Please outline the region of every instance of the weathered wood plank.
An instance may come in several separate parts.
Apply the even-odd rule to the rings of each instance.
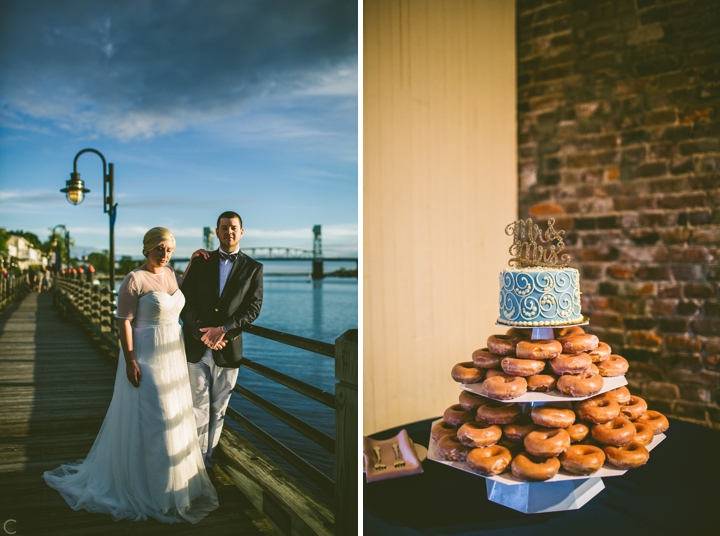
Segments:
[[[327,536],[334,534],[333,513],[324,505],[314,500],[309,492],[231,427],[226,426],[220,439],[221,453],[219,464],[235,483],[260,511],[268,515],[269,520],[274,523],[281,533],[294,536],[315,534]]]
[[[335,468],[336,472],[335,511],[336,534],[351,536],[357,534],[358,526],[357,520],[358,512],[358,467],[359,461],[357,436],[358,420],[358,330],[349,330],[336,340],[335,376],[338,381],[335,388],[337,410],[336,417],[336,437]]]

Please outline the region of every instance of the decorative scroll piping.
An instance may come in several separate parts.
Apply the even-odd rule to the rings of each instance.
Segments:
[[[564,249],[564,242],[562,236],[565,232],[564,230],[558,231],[554,229],[554,218],[548,219],[548,228],[543,235],[537,224],[533,224],[532,218],[525,220],[518,220],[508,225],[505,230],[506,234],[514,237],[513,243],[509,250],[511,258],[508,262],[509,266],[514,266],[518,268],[531,267],[563,268],[568,266],[570,261],[569,255],[565,254],[558,258],[558,254]],[[557,245],[552,242],[557,239]]]
[[[526,326],[565,325],[583,322],[579,285],[579,275],[576,269],[559,269],[531,268],[520,271],[503,271],[500,275],[500,315],[499,322]]]

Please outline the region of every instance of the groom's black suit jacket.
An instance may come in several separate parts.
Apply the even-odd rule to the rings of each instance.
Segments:
[[[187,360],[192,363],[198,363],[208,347],[200,340],[203,335],[199,328],[223,326],[228,330],[225,337],[228,341],[225,347],[220,351],[213,350],[213,358],[216,365],[231,368],[237,368],[242,358],[242,331],[244,326],[254,321],[260,313],[263,295],[263,265],[240,252],[233,266],[220,296],[219,291],[220,276],[219,271],[220,263],[219,254],[216,250],[211,252],[209,258],[197,257],[192,260],[192,265],[182,286],[182,291],[186,299],[186,303],[181,313]]]

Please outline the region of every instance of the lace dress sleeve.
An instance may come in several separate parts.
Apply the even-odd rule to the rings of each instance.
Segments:
[[[138,282],[134,273],[130,272],[123,281],[118,292],[118,297],[117,318],[130,320],[134,318],[137,310],[137,304],[140,294],[140,290]]]

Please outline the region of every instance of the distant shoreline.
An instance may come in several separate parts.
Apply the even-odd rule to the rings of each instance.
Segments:
[[[324,274],[324,278],[332,277],[343,278],[358,278],[357,270],[349,270],[344,272],[333,272]],[[265,277],[299,277],[310,278],[312,273],[264,273]],[[94,278],[102,281],[109,279],[109,275],[103,273],[101,274],[95,273]],[[116,280],[122,280],[127,274],[115,273]]]

